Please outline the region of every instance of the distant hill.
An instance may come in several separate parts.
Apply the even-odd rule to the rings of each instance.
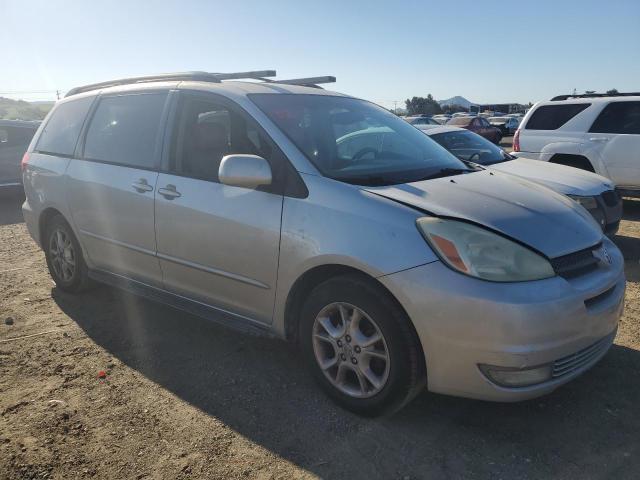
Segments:
[[[55,103],[53,102],[34,102],[32,103],[21,100],[16,100],[0,97],[0,119],[36,120],[42,120]]]
[[[477,105],[476,103],[472,102],[461,96],[455,96],[448,99],[442,100],[438,100],[439,106],[449,105],[447,106],[455,105],[459,105],[465,108],[469,108],[472,105]]]

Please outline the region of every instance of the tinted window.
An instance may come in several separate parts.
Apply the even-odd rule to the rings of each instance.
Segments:
[[[579,113],[587,108],[592,104],[584,103],[577,104],[549,105],[542,106],[536,109],[528,121],[525,129],[534,130],[554,130],[562,126]]]
[[[640,134],[640,102],[615,102],[606,106],[592,125],[590,132],[599,133],[630,134]]]
[[[157,152],[158,137],[166,97],[164,93],[126,95],[102,98],[94,114],[87,132],[84,151],[85,158],[130,166],[136,168],[151,168],[156,167],[160,157]]]
[[[36,150],[43,153],[49,153],[61,155],[73,155],[80,131],[86,115],[94,99],[93,97],[86,97],[76,100],[70,101],[60,104],[54,109],[41,134],[37,143]]]
[[[177,127],[173,134],[171,156],[172,170],[183,175],[217,182],[219,166],[223,157],[230,154],[249,154],[258,155],[268,160],[272,158],[272,148],[255,126],[247,121],[239,114],[210,100],[194,97],[184,97],[180,103]]]
[[[459,158],[484,165],[490,165],[512,159],[505,151],[483,137],[468,130],[455,131],[445,132],[432,135],[430,137]]]
[[[419,130],[393,114],[368,102],[357,99],[323,95],[279,94],[257,94],[250,97],[296,145],[324,175],[346,182],[371,185],[385,185],[412,182],[440,173],[444,168],[465,169],[465,165]]]

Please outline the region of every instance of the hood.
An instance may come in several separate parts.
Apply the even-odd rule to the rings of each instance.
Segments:
[[[614,188],[613,182],[603,177],[594,173],[571,167],[535,160],[517,158],[517,159],[488,166],[489,168],[521,177],[544,185],[560,193],[567,195],[593,196]]]
[[[587,211],[575,202],[545,187],[509,174],[488,170],[406,184],[381,187],[365,187],[367,191],[399,202],[438,216],[451,217],[470,221],[488,227],[531,247],[551,258],[560,256],[593,246],[602,240],[602,230]]]

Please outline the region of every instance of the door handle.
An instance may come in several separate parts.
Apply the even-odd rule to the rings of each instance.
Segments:
[[[168,200],[172,200],[181,196],[181,192],[180,194],[176,189],[175,185],[169,184],[166,187],[158,189],[158,193],[165,197]]]
[[[149,192],[153,190],[152,186],[148,184],[147,180],[143,178],[141,178],[136,182],[132,183],[132,187],[138,192],[141,193]]]
[[[595,142],[607,142],[609,139],[606,137],[592,137],[588,140]]]

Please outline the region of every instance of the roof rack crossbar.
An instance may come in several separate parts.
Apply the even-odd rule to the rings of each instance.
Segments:
[[[266,77],[276,77],[276,70],[262,70],[260,71],[239,72],[233,73],[219,73],[211,74],[216,76],[220,80],[245,79],[255,79],[262,80]]]
[[[640,92],[620,92],[611,94],[603,93],[576,94],[569,94],[556,96],[551,99],[551,101],[561,101],[574,98],[578,99],[581,98],[590,98],[613,97],[640,96]]]
[[[276,83],[292,85],[309,86],[316,87],[320,84],[332,83],[336,82],[336,77],[332,76],[321,76],[317,77],[312,77],[283,80],[273,80],[269,83]]]

